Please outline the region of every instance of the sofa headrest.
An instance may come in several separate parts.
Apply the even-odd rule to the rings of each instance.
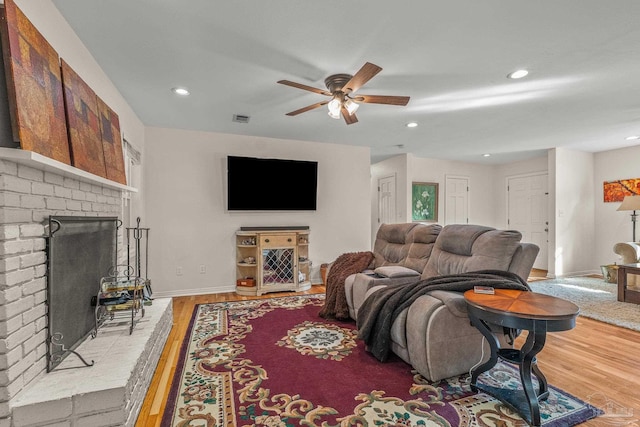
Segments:
[[[436,241],[431,255],[422,275],[422,279],[439,275],[455,274],[490,269],[506,271],[510,271],[518,267],[511,262],[515,255],[520,249],[521,232],[513,230],[499,230],[489,227],[474,225],[463,225],[458,224],[445,226]]]
[[[401,265],[421,273],[427,262],[438,235],[442,227],[437,224],[407,223],[400,224],[382,224],[379,228],[374,246],[375,263],[375,267],[379,267],[389,265]]]

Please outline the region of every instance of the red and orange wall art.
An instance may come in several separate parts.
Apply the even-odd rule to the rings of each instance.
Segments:
[[[604,202],[622,202],[625,196],[630,195],[640,195],[640,178],[636,178],[634,179],[626,179],[604,182]]]

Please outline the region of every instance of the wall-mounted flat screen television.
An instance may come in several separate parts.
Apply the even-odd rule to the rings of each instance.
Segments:
[[[312,211],[317,209],[317,162],[309,161],[263,158],[227,156],[227,210],[232,211]]]

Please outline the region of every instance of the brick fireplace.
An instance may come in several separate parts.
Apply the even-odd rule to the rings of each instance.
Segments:
[[[46,236],[49,215],[84,216],[116,216],[122,218],[123,192],[134,190],[20,149],[0,148],[0,427],[37,426],[94,426],[133,425],[172,323],[170,300],[155,300],[132,335],[111,331],[83,343],[77,350],[88,352],[84,356],[96,360],[94,367],[56,370],[47,374]],[[63,363],[74,365],[71,354]],[[127,372],[118,372],[117,364]]]

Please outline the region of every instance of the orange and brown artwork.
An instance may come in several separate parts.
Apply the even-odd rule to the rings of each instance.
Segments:
[[[126,176],[121,134],[118,115],[105,103],[98,97],[97,100],[98,104],[99,118],[106,170],[106,177],[110,180],[126,185]]]
[[[4,12],[1,14],[3,50],[7,72],[10,109],[14,139],[19,142],[22,149],[32,151],[70,165],[70,155],[65,115],[59,58],[58,54],[15,4],[13,0],[4,0]]]
[[[604,182],[604,202],[622,202],[625,196],[630,195],[640,195],[640,178],[633,179],[626,179],[607,182]]]
[[[69,131],[69,139],[71,151],[72,165],[78,168],[103,178],[107,178],[99,118],[97,95],[63,59],[61,63],[65,105],[67,116],[67,123]]]

